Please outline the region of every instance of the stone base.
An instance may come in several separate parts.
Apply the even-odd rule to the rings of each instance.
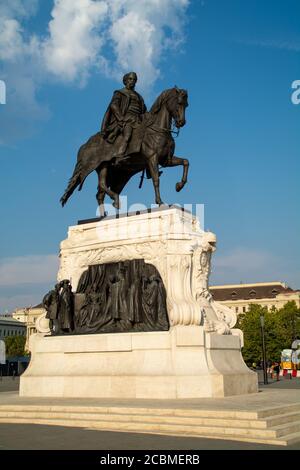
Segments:
[[[210,397],[224,397],[234,395],[254,393],[258,391],[257,374],[247,369],[241,354],[242,333],[234,328],[237,314],[228,308],[214,301],[209,291],[208,282],[212,255],[216,244],[216,235],[202,230],[198,220],[191,214],[175,207],[116,219],[106,218],[99,222],[94,221],[69,228],[68,237],[61,244],[58,280],[69,279],[75,293],[81,276],[92,265],[122,262],[139,259],[155,267],[160,275],[166,290],[168,319],[171,326],[169,331],[110,333],[79,335],[45,336],[50,329],[45,323],[45,318],[37,321],[38,334],[32,337],[30,347],[32,358],[29,366],[20,379],[20,395],[35,397],[78,397],[174,399]]]
[[[37,397],[85,397],[175,399],[209,397],[224,397],[234,395],[253,393],[258,392],[257,374],[249,370],[243,361],[240,350],[240,339],[238,335],[219,335],[215,333],[205,333],[203,326],[174,326],[167,332],[125,333],[51,337],[35,335],[31,342],[32,358],[31,363],[20,379],[20,396]]]

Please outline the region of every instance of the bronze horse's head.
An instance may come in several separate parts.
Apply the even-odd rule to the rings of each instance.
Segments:
[[[162,106],[165,105],[172,118],[175,122],[176,127],[179,128],[184,126],[186,122],[185,117],[185,110],[188,105],[188,94],[186,90],[180,89],[176,86],[174,88],[168,89],[163,92],[156,100],[151,108],[150,112],[154,114],[158,113]]]
[[[167,105],[170,112],[175,122],[176,127],[179,128],[183,127],[186,123],[185,114],[185,110],[188,105],[188,94],[186,90],[177,88],[176,85],[171,91],[169,99],[167,101]]]

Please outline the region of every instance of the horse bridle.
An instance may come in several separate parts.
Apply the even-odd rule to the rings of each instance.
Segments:
[[[172,124],[173,129],[166,128],[153,126],[154,125],[149,125],[148,128],[156,132],[165,133],[172,133],[176,135],[176,139],[178,137],[180,130],[180,128],[177,128],[177,130],[173,130],[175,127],[176,126],[174,122]]]

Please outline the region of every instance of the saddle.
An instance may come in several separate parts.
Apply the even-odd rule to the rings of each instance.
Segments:
[[[118,165],[123,159],[130,155],[139,153],[142,145],[145,134],[148,128],[153,124],[154,120],[154,116],[150,113],[145,113],[142,117],[142,122],[132,125],[132,134],[127,146],[125,154],[122,154],[119,150],[123,143],[123,132],[122,126],[117,126],[110,135],[106,138],[103,136],[106,142],[111,145],[112,155],[115,160],[115,164]]]

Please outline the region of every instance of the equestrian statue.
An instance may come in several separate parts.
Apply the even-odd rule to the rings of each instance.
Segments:
[[[137,76],[135,72],[129,72],[123,78],[124,88],[115,91],[102,121],[101,131],[94,135],[84,144],[79,149],[75,168],[66,190],[61,199],[63,207],[76,188],[81,191],[86,178],[92,171],[96,171],[98,175],[98,191],[96,196],[100,209],[100,215],[104,217],[104,200],[106,193],[113,201],[113,205],[116,209],[120,209],[119,195],[132,176],[142,171],[140,188],[146,171],[147,177],[152,179],[155,193],[155,202],[159,205],[163,204],[160,194],[159,181],[161,172],[158,168],[163,167],[183,166],[183,173],[181,181],[175,184],[177,193],[183,188],[187,181],[189,160],[174,156],[175,142],[172,134],[178,132],[185,124],[185,110],[188,105],[188,98],[187,91],[176,87],[163,91],[155,101],[148,113],[142,96],[135,91]],[[178,131],[172,129],[173,121]]]

